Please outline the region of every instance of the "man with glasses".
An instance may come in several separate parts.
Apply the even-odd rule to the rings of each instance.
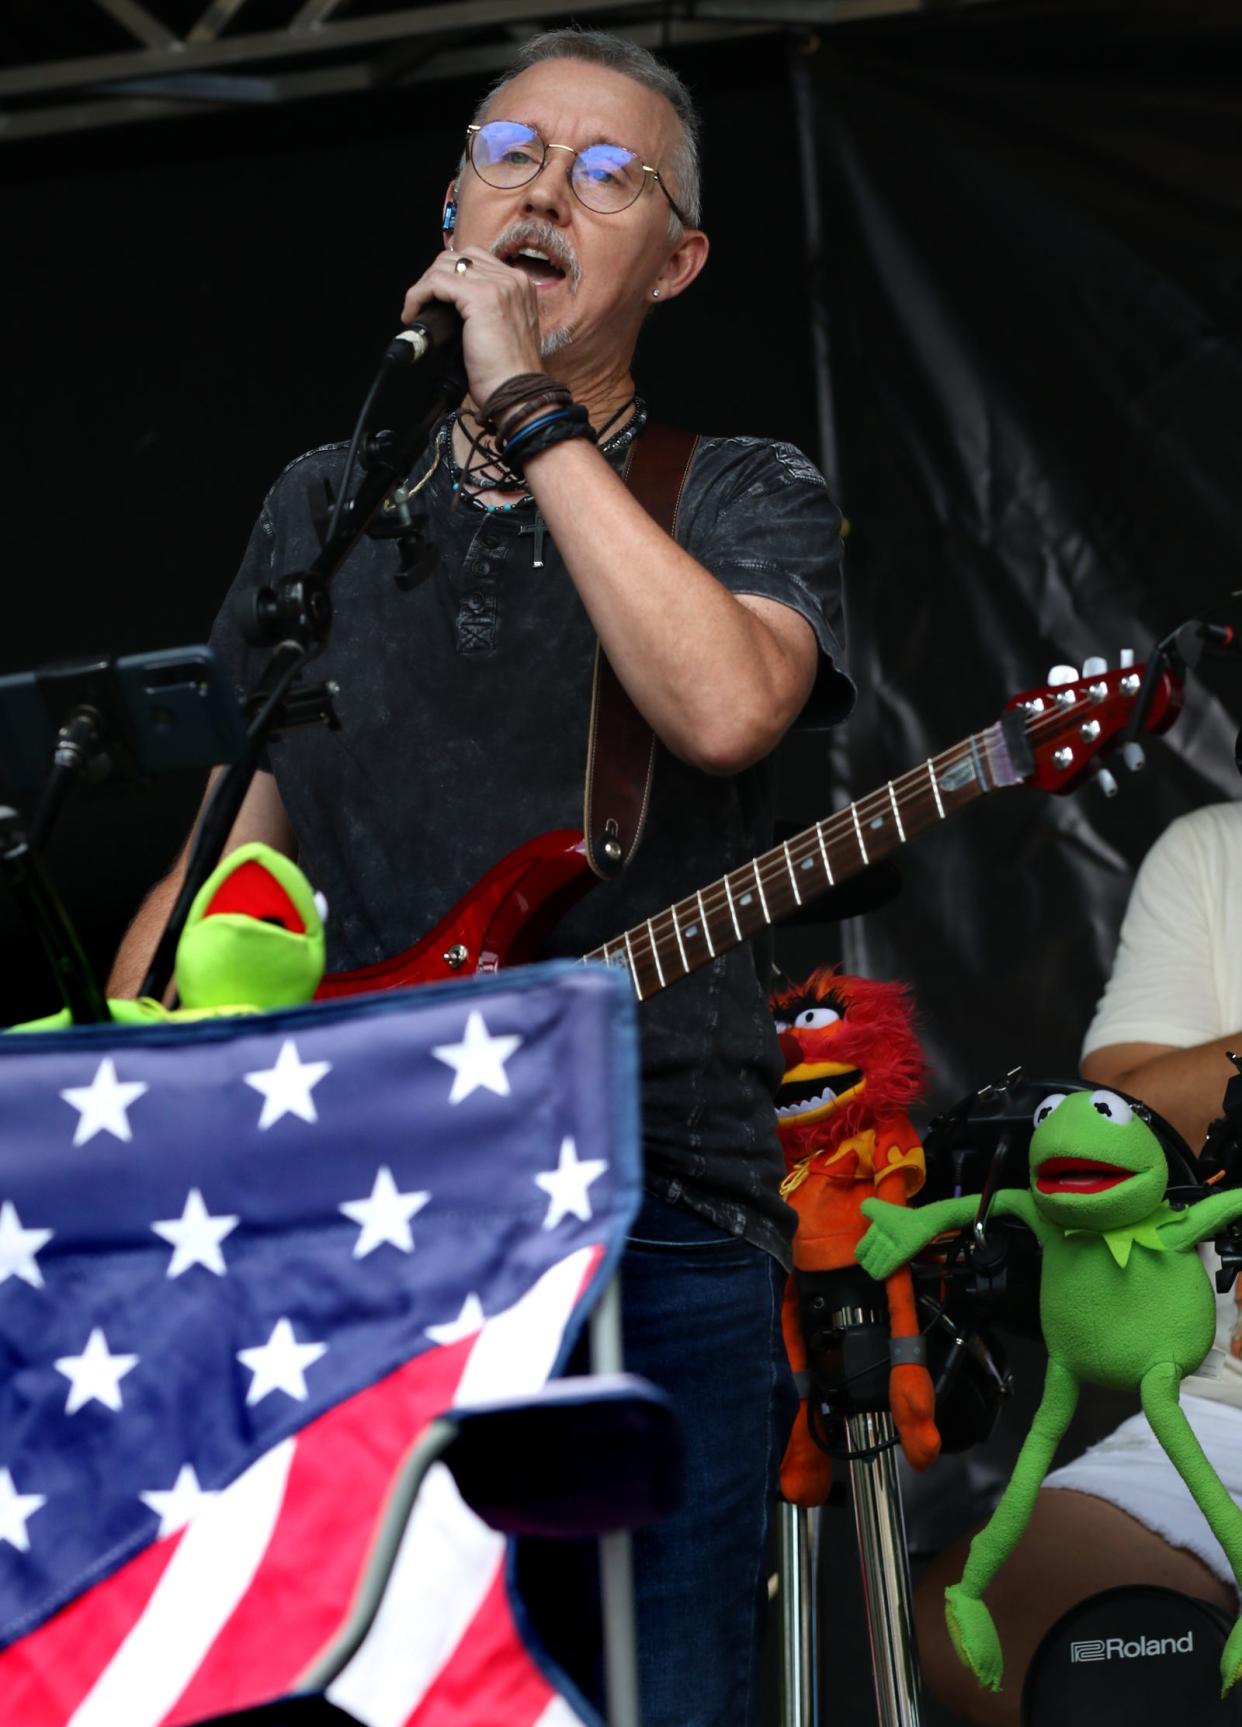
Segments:
[[[443,207],[443,249],[405,295],[406,323],[433,299],[459,309],[469,393],[406,484],[412,508],[424,516],[434,567],[404,576],[392,540],[365,537],[335,580],[336,625],[316,674],[340,685],[341,732],[294,731],[275,747],[241,814],[231,843],[262,838],[296,855],[330,904],[329,965],[340,970],[380,960],[417,940],[508,850],[540,831],[580,825],[595,639],[660,743],[643,844],[623,875],[594,889],[554,930],[548,952],[579,956],[741,864],[770,844],[772,748],[809,702],[821,724],[843,717],[853,694],[839,662],[839,518],[814,467],[793,447],[740,437],[702,438],[682,483],[676,540],[649,516],[620,475],[647,418],[630,370],[640,329],[652,309],[686,291],[703,268],[695,113],[683,84],[647,52],[609,36],[560,30],[532,40],[474,118]],[[688,1431],[690,1476],[686,1509],[636,1541],[641,1676],[646,1727],[742,1727],[756,1719],[768,1503],[793,1401],[779,1330],[780,1293],[794,1219],[781,1200],[772,1098],[782,1065],[765,1002],[766,971],[750,946],[735,946],[642,1006],[646,1200],[621,1272],[627,1364],[669,1389]],[[246,589],[315,555],[309,497],[342,474],[340,445],[295,461],[268,495],[238,581]],[[136,987],[178,879],[176,872],[150,898],[122,950],[112,988]],[[242,685],[253,681],[259,658],[240,641],[226,605],[212,639]],[[557,1619],[574,1603],[561,1558]]]

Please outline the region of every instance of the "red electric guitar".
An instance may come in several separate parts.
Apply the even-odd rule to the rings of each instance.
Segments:
[[[583,958],[628,969],[638,999],[643,1001],[990,791],[1023,784],[1058,793],[1077,788],[1102,752],[1126,730],[1146,668],[1138,665],[1015,696],[999,721],[603,945]],[[420,942],[385,962],[325,977],[317,994],[324,997],[437,981],[535,960],[550,928],[597,880],[587,864],[582,836],[574,830],[557,830],[533,839],[504,857]],[[1145,729],[1158,733],[1170,727],[1182,707],[1181,681],[1163,671],[1145,717]]]

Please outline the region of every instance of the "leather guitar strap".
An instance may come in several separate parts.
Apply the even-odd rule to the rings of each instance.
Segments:
[[[583,827],[588,863],[596,875],[608,880],[626,867],[638,849],[647,816],[658,741],[624,689],[601,647],[597,642],[588,743]],[[677,515],[699,436],[673,427],[650,422],[630,447],[623,476],[635,498],[670,536],[676,538]]]

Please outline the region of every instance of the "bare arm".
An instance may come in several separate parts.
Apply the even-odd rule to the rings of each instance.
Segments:
[[[114,961],[106,992],[111,998],[136,998],[184,878],[190,842],[189,838],[170,872],[148,894],[126,933]],[[262,841],[294,858],[298,845],[271,773],[257,772],[225,846],[226,853],[243,844]],[[204,805],[221,770],[214,769],[204,799]]]
[[[1140,1098],[1172,1123],[1195,1152],[1201,1147],[1209,1122],[1220,1114],[1224,1089],[1236,1072],[1225,1051],[1232,1049],[1242,1053],[1242,1030],[1189,1048],[1140,1042],[1105,1045],[1091,1052],[1082,1062],[1083,1077],[1094,1084],[1111,1086]]]
[[[657,735],[680,758],[710,773],[733,774],[767,755],[802,709],[815,678],[819,650],[810,623],[792,608],[758,596],[732,594],[655,523],[595,449],[580,440],[555,446],[529,462],[527,480],[618,678]]]

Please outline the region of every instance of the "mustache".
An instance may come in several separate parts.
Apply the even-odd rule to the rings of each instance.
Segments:
[[[490,249],[497,256],[524,246],[534,247],[546,253],[549,259],[564,272],[570,293],[575,295],[581,282],[582,271],[576,252],[569,240],[551,224],[535,218],[523,218],[510,223],[491,244]]]

